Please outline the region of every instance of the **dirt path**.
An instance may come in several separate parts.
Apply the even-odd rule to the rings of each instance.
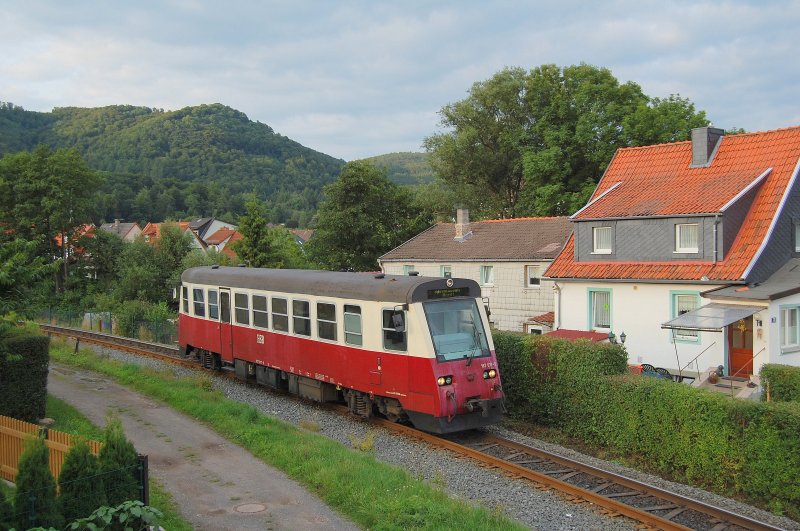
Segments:
[[[196,529],[206,530],[289,529],[293,530],[312,529],[353,530],[358,528],[337,514],[283,473],[265,464],[240,447],[222,438],[208,428],[160,403],[131,391],[98,374],[52,364],[47,391],[75,407],[96,425],[104,426],[108,411],[121,418],[127,435],[139,452],[149,456],[150,473],[159,480],[174,497],[184,517]]]

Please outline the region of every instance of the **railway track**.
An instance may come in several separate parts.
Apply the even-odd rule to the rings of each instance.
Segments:
[[[641,482],[535,448],[520,444],[492,434],[477,430],[445,437],[429,434],[405,425],[375,418],[373,421],[387,428],[430,444],[476,460],[487,466],[494,467],[514,477],[523,478],[559,491],[574,499],[586,501],[604,509],[609,513],[623,515],[653,528],[669,530],[683,530],[690,529],[716,531],[759,530],[778,530],[782,528],[744,516]],[[48,334],[68,337],[87,342],[197,368],[197,362],[183,357],[177,347],[77,329],[41,324],[41,329]],[[228,377],[233,377],[232,371],[224,371]]]

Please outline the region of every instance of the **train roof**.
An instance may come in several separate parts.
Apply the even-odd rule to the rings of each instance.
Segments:
[[[481,297],[481,290],[477,282],[469,279],[392,275],[376,273],[333,272],[329,271],[206,266],[187,269],[182,274],[181,279],[183,283],[201,284],[222,287],[254,289],[286,293],[292,293],[348,299],[398,303],[402,304],[456,296]]]

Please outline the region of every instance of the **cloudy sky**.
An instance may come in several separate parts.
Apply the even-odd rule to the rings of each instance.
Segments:
[[[548,62],[563,66],[584,62],[609,68],[620,81],[635,81],[648,95],[664,97],[677,93],[692,100],[719,128],[742,127],[750,131],[800,125],[800,37],[800,1],[676,1],[614,0],[600,1],[369,1],[240,1],[166,0],[156,1],[6,0],[0,14],[0,100],[41,112],[64,106],[94,107],[115,104],[131,104],[172,110],[203,103],[224,103],[313,149],[347,160],[398,151],[420,151],[423,138],[438,130],[438,111],[443,105],[463,99],[473,82],[487,79],[505,66],[534,67]]]

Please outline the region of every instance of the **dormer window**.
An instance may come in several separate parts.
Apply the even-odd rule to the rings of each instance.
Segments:
[[[697,222],[692,224],[676,224],[675,237],[675,253],[697,253],[699,249],[698,242],[698,226]]]
[[[612,254],[612,227],[605,226],[607,227],[593,227],[593,254]]]
[[[794,253],[800,253],[800,221],[794,221]]]

